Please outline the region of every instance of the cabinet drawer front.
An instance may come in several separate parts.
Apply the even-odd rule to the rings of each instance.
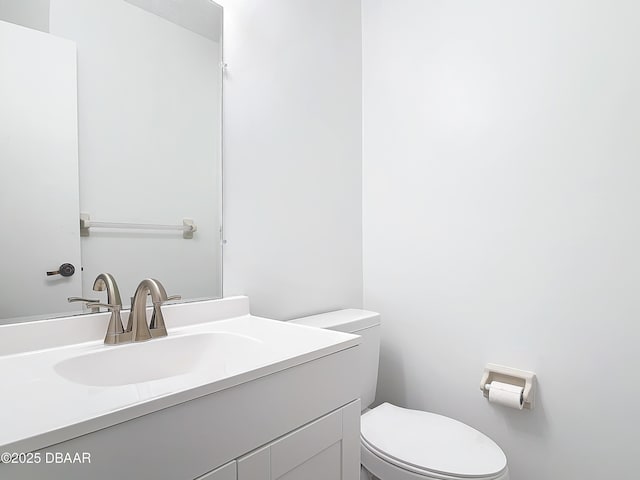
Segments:
[[[338,410],[297,430],[275,442],[271,446],[271,478],[278,478],[342,439],[342,411]]]
[[[297,466],[280,477],[275,477],[270,480],[341,480],[345,478],[355,480],[359,477],[343,477],[341,471],[341,443],[338,442]]]
[[[238,473],[237,471],[238,480],[270,480],[270,447],[267,446],[260,449],[238,459],[237,463]]]
[[[233,461],[219,468],[200,477],[195,480],[237,480],[237,476],[236,461]]]

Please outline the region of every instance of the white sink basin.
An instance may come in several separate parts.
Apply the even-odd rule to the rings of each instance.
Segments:
[[[214,377],[230,375],[242,371],[251,363],[267,360],[262,341],[251,337],[227,332],[211,332],[177,336],[171,336],[140,343],[132,343],[116,346],[105,346],[104,349],[68,358],[57,363],[53,368],[59,375],[72,382],[89,386],[117,386],[141,383],[202,372]]]

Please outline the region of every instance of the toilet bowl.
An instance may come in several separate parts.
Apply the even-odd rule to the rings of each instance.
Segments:
[[[361,449],[362,479],[397,480],[509,480],[509,476],[506,457],[500,447],[484,434],[459,421],[432,413],[399,407],[388,403],[384,403],[370,410],[366,409],[374,402],[377,379],[380,338],[380,314],[363,310],[348,309],[297,319],[290,322],[312,327],[325,328],[356,334],[362,337],[358,359],[358,366],[363,413],[361,417]]]
[[[506,457],[500,448],[488,437],[463,423],[447,417],[427,412],[407,409],[385,403],[363,414],[361,418],[361,462],[366,469],[378,478],[385,480],[438,479],[456,479],[469,478],[489,480],[506,480],[507,466]]]

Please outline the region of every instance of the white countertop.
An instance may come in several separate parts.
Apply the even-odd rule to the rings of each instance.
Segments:
[[[102,341],[109,315],[102,314],[51,320],[23,325],[0,326],[0,337],[4,336],[4,352],[0,342],[0,371],[2,386],[0,397],[0,450],[12,452],[33,451],[205,395],[210,394],[358,345],[360,340],[358,336],[271,320],[249,315],[246,296],[228,299],[169,306],[165,313],[169,337],[150,340],[149,342],[162,342],[172,338],[210,332],[218,332],[251,338],[260,354],[250,361],[224,365],[139,383],[110,386],[89,386],[71,381],[58,374],[54,365],[67,359],[108,349],[135,348],[138,344],[106,346]],[[60,334],[83,320],[91,326],[84,325],[83,343],[64,344],[75,336]],[[33,351],[28,350],[28,335],[35,335],[33,343],[42,349]],[[57,332],[46,339],[47,332]],[[137,361],[142,362],[148,360],[141,356]]]

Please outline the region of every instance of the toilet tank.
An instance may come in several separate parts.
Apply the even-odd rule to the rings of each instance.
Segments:
[[[358,369],[360,378],[361,406],[363,410],[374,402],[377,384],[380,338],[380,315],[374,312],[356,309],[346,309],[290,320],[293,323],[339,331],[358,335],[362,337],[361,344],[357,347],[359,351],[358,358]]]

